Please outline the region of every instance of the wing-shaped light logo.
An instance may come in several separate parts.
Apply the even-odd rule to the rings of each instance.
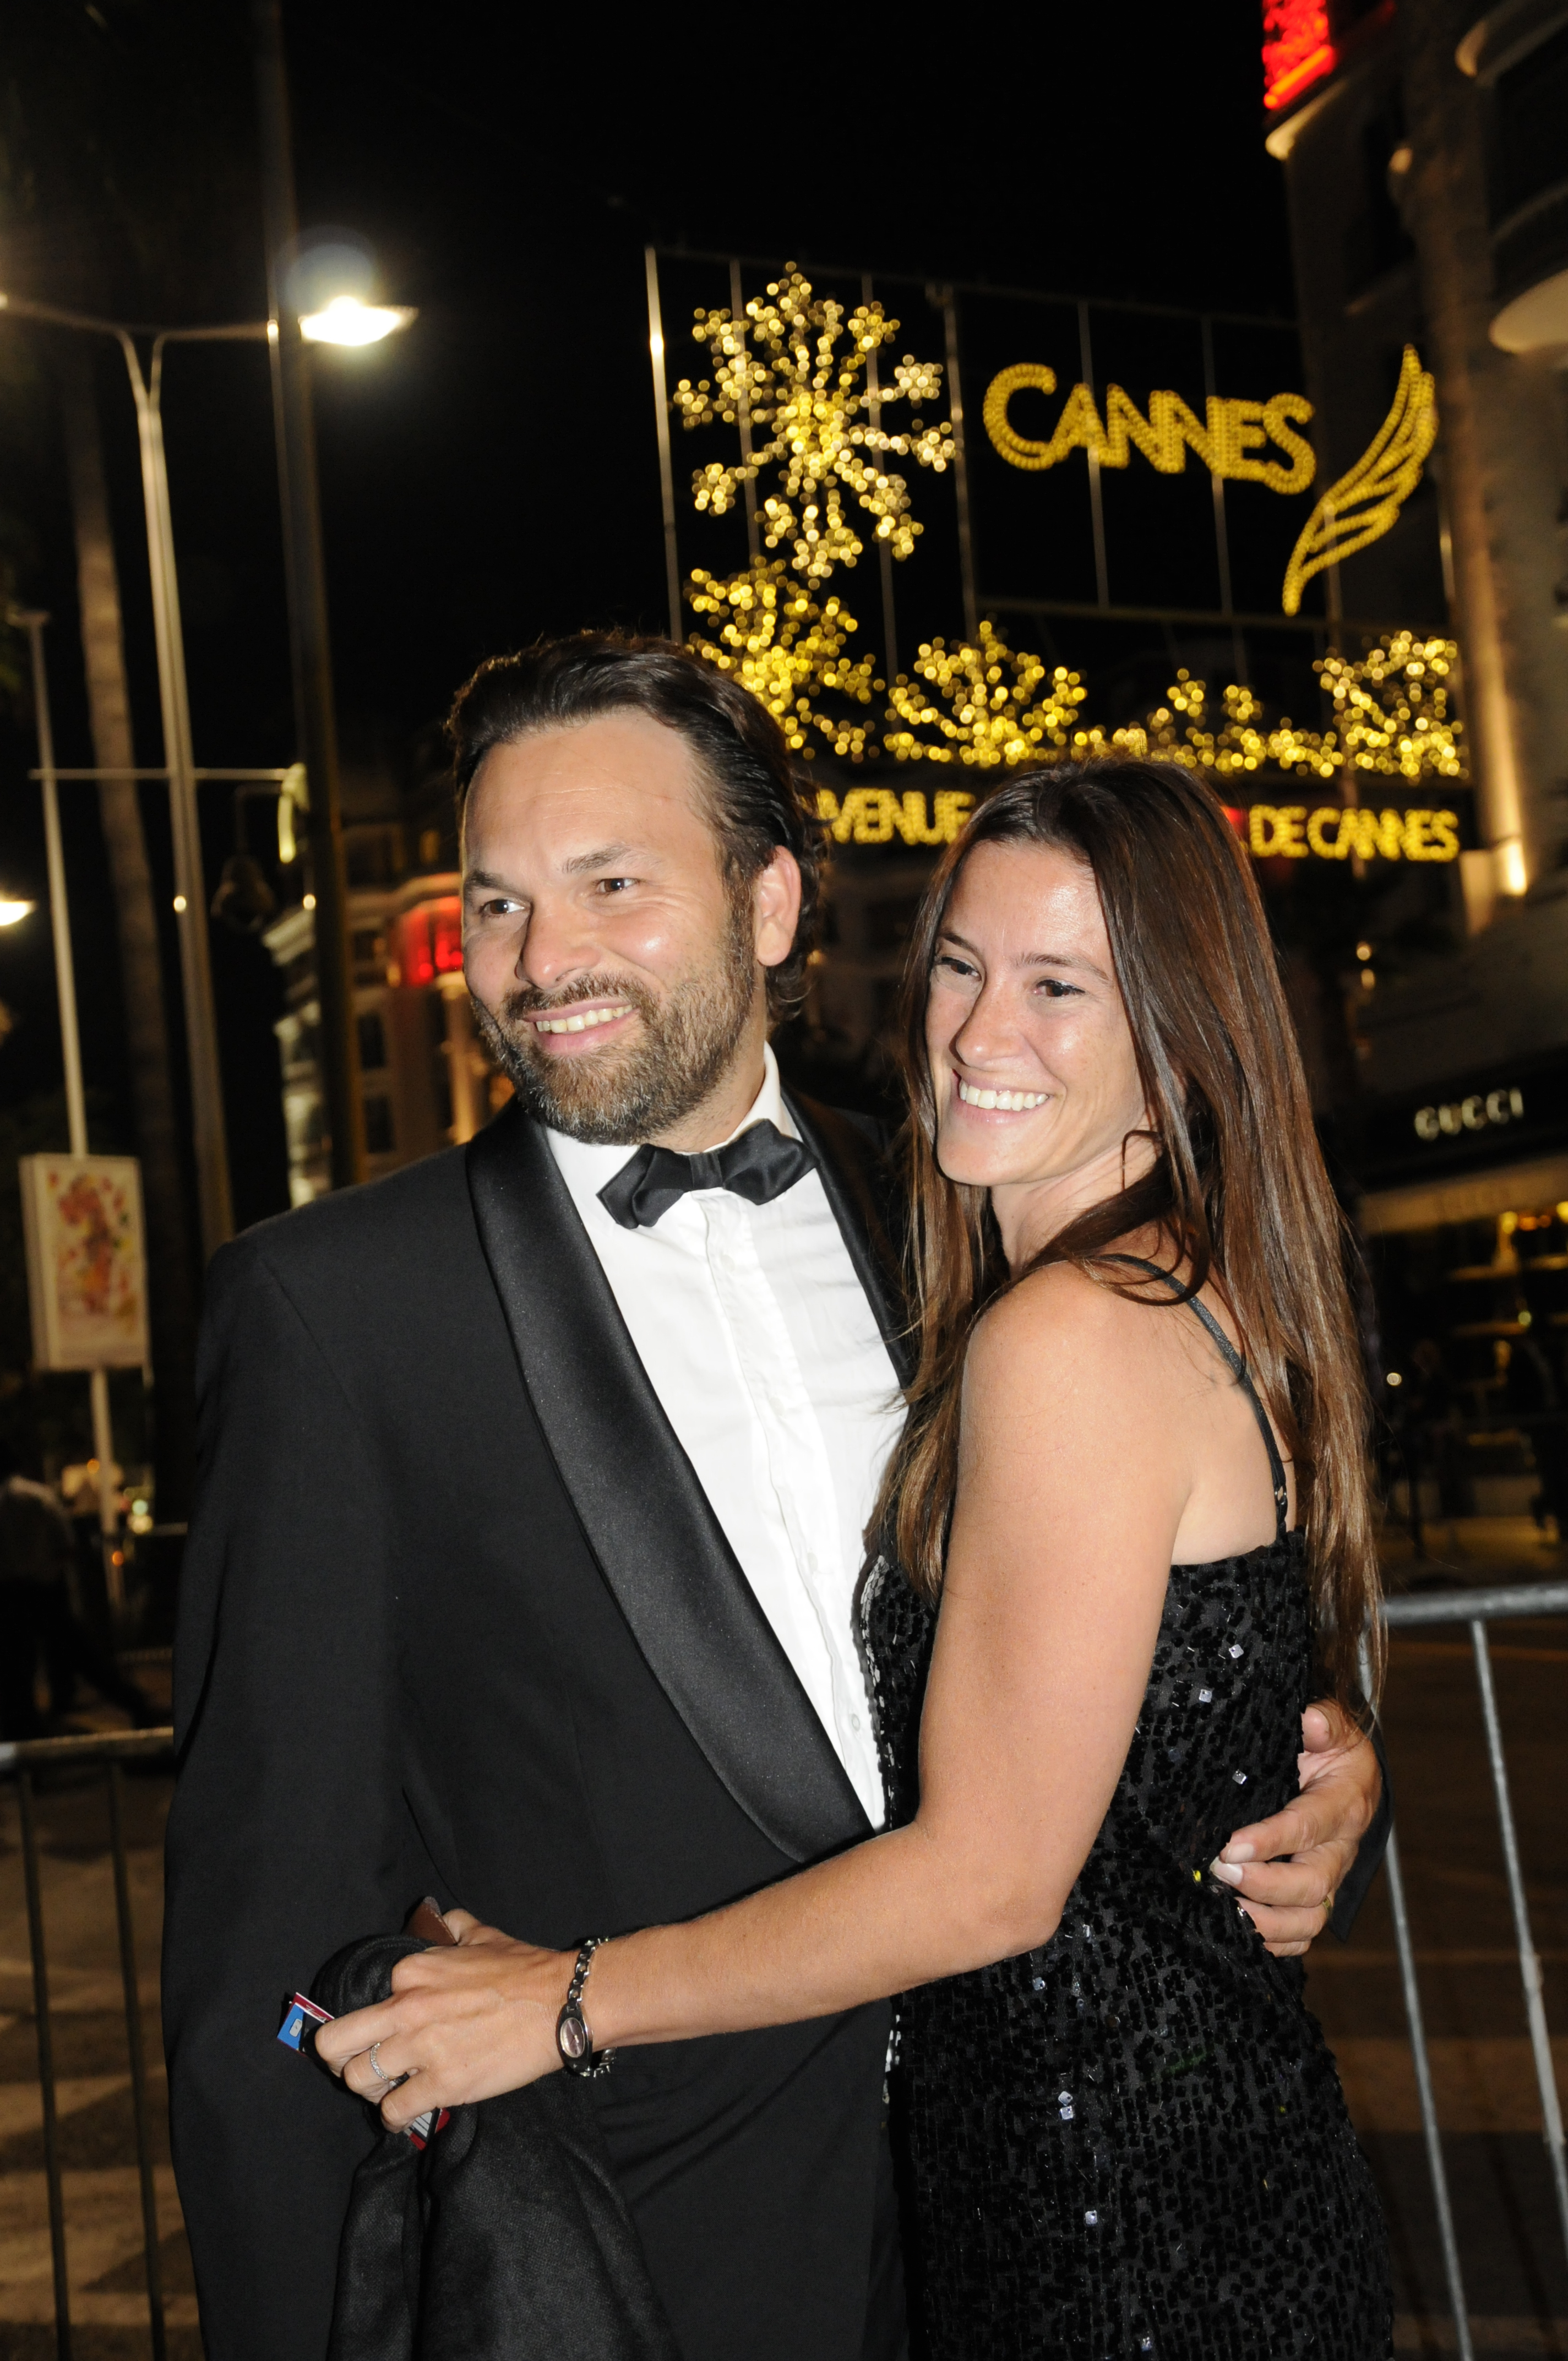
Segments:
[[[1387,415],[1365,453],[1317,502],[1293,550],[1285,575],[1282,602],[1286,614],[1298,613],[1304,587],[1313,576],[1369,545],[1392,527],[1403,504],[1417,487],[1439,427],[1433,378],[1421,365],[1414,346],[1407,345],[1394,401]]]

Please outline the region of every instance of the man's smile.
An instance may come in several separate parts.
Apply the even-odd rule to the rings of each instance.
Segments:
[[[540,1034],[550,1036],[576,1034],[614,1024],[631,1013],[631,1004],[624,1002],[609,1005],[586,1008],[573,1008],[556,1015],[541,1015],[530,1020]]]

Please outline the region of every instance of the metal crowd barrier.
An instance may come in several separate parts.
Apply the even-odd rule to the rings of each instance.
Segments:
[[[1531,1931],[1505,1759],[1487,1631],[1492,1620],[1568,1616],[1568,1583],[1516,1585],[1400,1597],[1385,1601],[1383,1613],[1389,1631],[1440,1624],[1467,1623],[1471,1638],[1537,2081],[1561,2230],[1568,2248],[1568,2163],[1564,2151],[1564,2132],[1544,2006],[1541,1969]],[[1386,1858],[1397,1947],[1426,2149],[1460,2361],[1475,2361],[1439,2124],[1397,1835],[1390,1833]]]
[[[139,2183],[152,2361],[166,2361],[167,2348],[152,2145],[149,2135],[146,2068],[124,1827],[122,1763],[172,1756],[172,1730],[163,1730],[0,1743],[0,1777],[13,1781],[17,1795],[32,1974],[50,2240],[58,2361],[71,2361],[72,2345],[52,2036],[36,1812],[35,1773],[47,1767],[104,1765],[106,1775],[111,1853]]]
[[[172,1756],[172,1731],[163,1730],[0,1744],[0,1777],[12,1779],[17,1791],[32,1968],[55,2304],[57,2361],[71,2361],[71,2339],[51,2029],[34,1792],[34,1772],[50,1766],[104,1764],[106,1774],[114,1883],[141,2201],[146,2275],[153,2361],[167,2361],[152,2149],[148,2135],[147,2084],[123,1818],[122,1763]],[[1497,1620],[1568,1616],[1568,1583],[1511,1586],[1395,1598],[1382,1609],[1390,1631],[1457,1622],[1469,1625],[1544,2129],[1562,2232],[1568,2249],[1568,2158],[1544,2006],[1541,1964],[1531,1933],[1488,1644],[1487,1624]],[[1460,2361],[1475,2361],[1439,2123],[1397,1834],[1390,1834],[1386,1856],[1396,1940],[1428,2160]]]

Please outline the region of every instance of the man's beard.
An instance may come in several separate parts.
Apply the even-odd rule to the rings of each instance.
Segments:
[[[557,995],[525,986],[508,995],[498,1013],[473,1000],[479,1034],[525,1104],[547,1126],[587,1144],[637,1145],[674,1127],[696,1109],[717,1086],[740,1045],[757,990],[756,961],[749,895],[744,906],[732,906],[725,939],[709,968],[682,979],[661,997],[630,979],[600,971]],[[533,1018],[563,1013],[586,1002],[628,1002],[642,1021],[630,1037],[576,1056],[554,1057],[543,1049]]]

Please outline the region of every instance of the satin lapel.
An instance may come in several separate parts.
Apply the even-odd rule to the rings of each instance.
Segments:
[[[883,1204],[889,1180],[884,1160],[872,1140],[841,1113],[786,1091],[786,1104],[804,1139],[816,1150],[824,1190],[901,1383],[907,1384],[915,1367],[909,1323]]]
[[[808,1861],[870,1833],[865,1814],[814,1708],[750,1587],[649,1379],[541,1129],[518,1109],[508,1109],[469,1144],[466,1166],[477,1227],[535,1412],[589,1543],[644,1658],[721,1784],[762,1833],[791,1861]]]

